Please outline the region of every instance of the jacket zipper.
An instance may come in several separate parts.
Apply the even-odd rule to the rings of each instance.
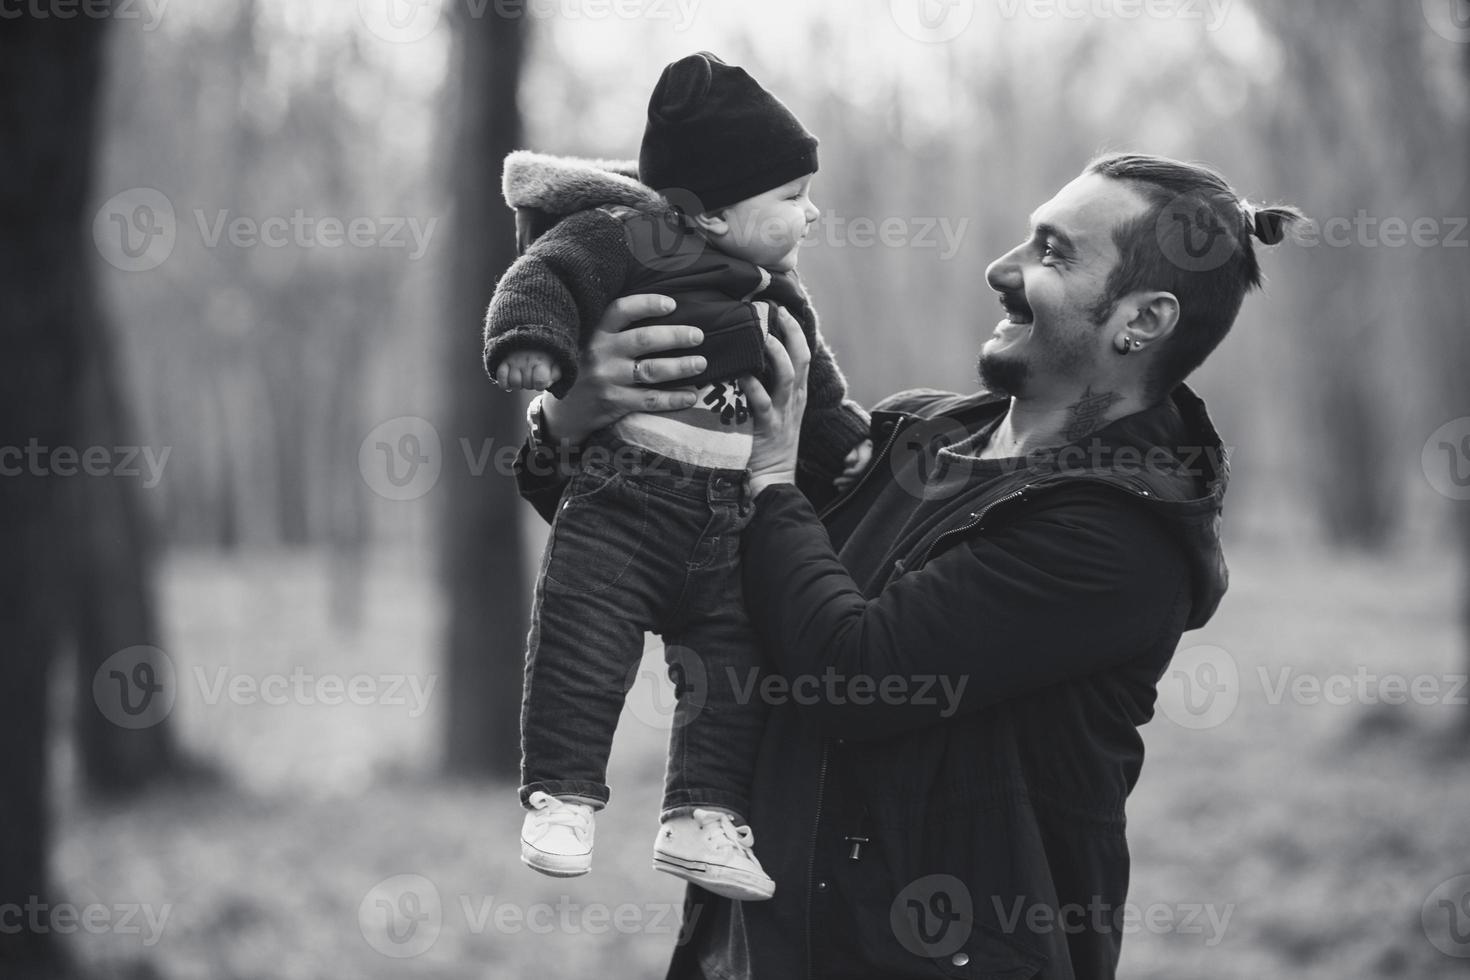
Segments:
[[[940,545],[948,539],[964,535],[978,528],[992,509],[1002,504],[1022,498],[1031,485],[1027,484],[1018,489],[991,502],[979,511],[971,515],[972,519],[967,523],[944,532],[930,543],[917,564],[906,570],[916,570],[926,564]]]
[[[997,506],[1021,499],[1033,488],[1033,484],[1025,484],[1020,488],[993,501],[974,514],[968,523],[948,530],[932,541],[917,563],[905,569],[905,572],[917,570],[927,564],[941,544],[951,538],[962,536],[979,528],[988,514]],[[1126,488],[1110,481],[1090,478],[1075,478],[1084,481],[1120,490],[1144,498],[1153,499],[1149,490],[1137,488]]]
[[[813,899],[815,888],[815,868],[828,765],[829,741],[824,738],[822,744],[822,752],[817,784],[817,798],[809,845],[806,914],[806,975],[810,978],[814,976],[813,936],[811,922]],[[819,519],[823,520],[856,494],[890,452],[906,420],[898,420],[894,425],[883,445],[854,486],[819,512]]]
[[[844,493],[824,507],[818,514],[819,519],[824,520],[854,496],[870,477],[890,451],[907,419],[901,419],[895,423],[887,439],[880,450],[873,458],[857,482]]]
[[[806,905],[806,974],[809,980],[814,976],[814,962],[812,928],[811,924],[814,888],[816,854],[823,803],[825,779],[828,767],[828,740],[824,738],[822,744],[822,754],[817,786],[817,796],[813,826],[809,845],[808,890]]]

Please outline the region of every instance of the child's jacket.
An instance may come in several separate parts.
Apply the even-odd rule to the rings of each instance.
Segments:
[[[517,350],[543,350],[555,359],[563,375],[550,392],[562,396],[576,381],[580,351],[611,300],[640,292],[668,295],[678,303],[676,310],[653,321],[694,325],[706,335],[701,346],[675,353],[704,355],[708,367],[699,377],[676,382],[682,387],[764,373],[764,310],[756,300],[779,302],[800,322],[812,351],[801,450],[802,461],[828,480],[841,472],[845,455],[869,434],[865,412],[845,399],[846,383],[822,338],[810,299],[795,273],[774,273],[708,246],[682,215],[650,188],[628,175],[632,166],[516,152],[507,157],[503,181],[506,202],[516,210],[517,239],[522,255],[499,281],[486,318],[483,360],[492,377],[504,357]]]

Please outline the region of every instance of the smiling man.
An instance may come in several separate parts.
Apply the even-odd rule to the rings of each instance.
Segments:
[[[772,902],[742,905],[690,890],[690,935],[674,956],[670,978],[1104,978],[1114,976],[1130,916],[1124,806],[1143,764],[1139,726],[1151,719],[1158,684],[1183,632],[1208,622],[1227,586],[1218,528],[1227,475],[1223,448],[1201,401],[1182,382],[1222,340],[1260,276],[1254,242],[1279,243],[1295,211],[1253,208],[1211,170],[1162,158],[1135,155],[1100,158],[1032,215],[1029,236],[986,271],[1006,313],[980,350],[981,394],[961,396],[921,389],[890,397],[873,410],[874,464],[854,487],[830,503],[830,488],[795,485],[809,351],[797,328],[770,342],[773,388],[745,382],[757,429],[749,479],[756,512],[743,538],[745,602],[777,670],[791,690],[819,678],[821,698],[773,700],[753,786],[751,819],[762,827],[763,863],[778,885]],[[628,393],[626,384],[606,384],[602,401],[546,406],[550,428],[577,441]],[[622,377],[621,361],[675,338],[608,333],[597,342],[605,377]],[[556,480],[536,481],[526,470],[522,491],[547,514],[555,508]],[[663,359],[660,380],[688,373],[677,359]]]

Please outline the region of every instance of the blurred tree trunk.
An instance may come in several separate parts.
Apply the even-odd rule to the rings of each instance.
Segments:
[[[148,728],[121,729],[106,718],[94,701],[93,676],[102,663],[115,652],[136,645],[162,645],[154,604],[157,552],[153,527],[140,496],[144,492],[137,478],[114,476],[78,477],[70,481],[68,502],[74,509],[70,523],[70,564],[66,571],[72,587],[68,618],[76,652],[76,742],[82,778],[88,790],[110,797],[136,793],[159,779],[178,773],[179,761],[170,720],[166,717]],[[119,447],[136,445],[118,375],[119,365],[105,319],[99,310],[90,310],[77,326],[83,342],[78,439],[79,446]]]
[[[1266,124],[1265,143],[1274,185],[1284,197],[1331,199],[1338,216],[1350,215],[1365,202],[1388,199],[1382,176],[1405,171],[1398,139],[1363,141],[1361,133],[1381,131],[1387,119],[1408,123],[1399,106],[1406,86],[1416,85],[1419,63],[1409,48],[1414,36],[1405,25],[1419,13],[1394,4],[1360,4],[1348,18],[1334,0],[1300,0],[1291,4],[1264,4],[1257,10],[1276,33],[1286,54],[1274,115]],[[1310,460],[1314,497],[1327,536],[1333,543],[1364,548],[1382,547],[1395,532],[1399,516],[1390,420],[1384,411],[1378,374],[1384,299],[1376,266],[1384,252],[1354,245],[1347,248],[1316,247],[1303,263],[1301,295],[1310,299],[1293,325],[1301,396],[1320,452]],[[1365,82],[1360,63],[1343,57],[1345,51],[1371,52],[1382,71]]]
[[[0,639],[6,645],[4,682],[0,684],[0,788],[0,906],[53,900],[48,873],[49,836],[46,798],[47,672],[63,632],[61,610],[68,589],[55,554],[69,531],[59,479],[40,475],[12,455],[15,448],[74,446],[85,331],[94,318],[90,203],[96,105],[106,20],[98,16],[63,18],[8,17],[0,36],[0,150],[4,176],[0,183],[0,220],[7,233],[0,241],[0,287],[6,323],[0,334],[0,358],[7,379],[0,387],[0,447],[5,447],[7,469],[20,466],[21,474],[0,476],[0,538],[7,552],[0,566]],[[26,922],[18,930],[0,929],[0,973],[8,977],[40,972],[59,956],[48,933],[33,932]]]
[[[447,668],[448,714],[446,764],[451,772],[516,779],[519,760],[519,704],[529,600],[521,542],[522,505],[508,476],[496,472],[492,463],[479,477],[470,472],[457,439],[466,438],[477,450],[488,435],[493,449],[519,444],[525,434],[518,403],[496,390],[484,374],[480,359],[480,328],[494,282],[515,258],[512,218],[500,195],[500,163],[520,143],[521,134],[517,103],[526,18],[500,17],[455,6],[460,71],[449,87],[459,98],[457,138],[453,150],[450,285],[445,309],[447,337],[444,368],[450,402],[444,435],[442,571],[448,602]]]
[[[1444,267],[1456,266],[1446,281],[1458,285],[1460,295],[1446,315],[1440,319],[1439,328],[1448,341],[1450,352],[1446,360],[1451,366],[1443,381],[1449,407],[1456,412],[1470,414],[1466,380],[1470,378],[1470,280],[1465,274],[1463,253],[1453,255],[1446,249],[1440,248]],[[1470,215],[1470,136],[1470,44],[1461,46],[1461,75],[1466,101],[1461,103],[1466,115],[1458,121],[1460,153],[1457,165],[1459,176],[1457,208],[1446,213],[1457,215]],[[1461,619],[1466,669],[1470,673],[1470,502],[1458,502],[1455,511],[1461,567]],[[1470,734],[1470,711],[1465,711],[1461,720],[1466,732]]]

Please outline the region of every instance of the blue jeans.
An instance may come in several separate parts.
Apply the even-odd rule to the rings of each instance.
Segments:
[[[757,693],[760,653],[744,606],[739,566],[739,536],[753,512],[744,471],[694,467],[642,449],[603,431],[588,440],[577,472],[564,491],[542,560],[529,633],[522,712],[522,804],[535,792],[578,797],[599,807],[607,802],[606,767],[614,731],[643,652],[645,631],[659,633],[665,642],[665,661],[676,691],[663,800],[663,817],[692,806],[715,806],[748,816],[748,789],[766,713]]]

